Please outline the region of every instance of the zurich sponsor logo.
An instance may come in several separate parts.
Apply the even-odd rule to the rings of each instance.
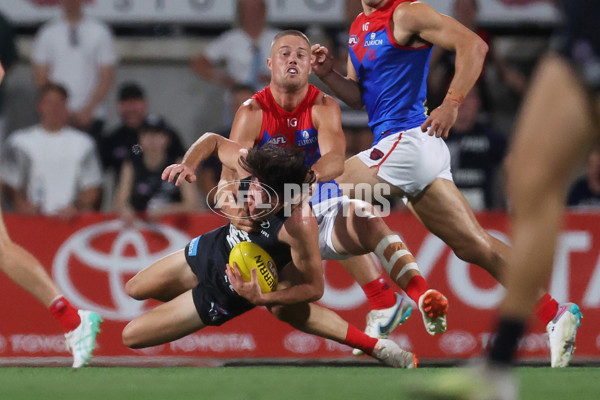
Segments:
[[[301,147],[317,143],[318,141],[317,134],[316,130],[312,129],[308,130],[298,131],[296,133],[296,145]]]
[[[381,39],[377,39],[377,33],[373,32],[369,34],[369,39],[364,41],[364,47],[378,46],[383,44],[383,40]]]
[[[358,36],[356,35],[352,35],[349,37],[348,44],[351,46],[357,45],[359,41]]]

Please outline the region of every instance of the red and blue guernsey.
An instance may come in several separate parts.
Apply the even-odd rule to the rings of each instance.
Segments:
[[[305,97],[302,101],[293,111],[289,112],[283,109],[275,102],[269,86],[252,96],[259,104],[263,112],[263,116],[260,135],[253,145],[260,147],[268,143],[285,147],[296,146],[304,149],[305,155],[305,165],[309,167],[316,163],[321,156],[318,141],[318,133],[312,121],[312,108],[317,98],[322,92],[314,86],[309,84],[309,88]],[[339,188],[335,181],[319,184],[319,196],[315,195],[311,201],[315,204],[330,197],[336,197],[339,193]]]
[[[391,24],[394,10],[401,3],[415,0],[389,0],[385,5],[366,16],[362,13],[357,17],[350,28],[349,47],[350,58],[358,77],[363,100],[369,117],[369,125],[374,135],[376,145],[385,134],[399,132],[419,126],[427,119],[425,105],[427,88],[426,84],[432,45],[415,48],[398,45],[394,40]]]

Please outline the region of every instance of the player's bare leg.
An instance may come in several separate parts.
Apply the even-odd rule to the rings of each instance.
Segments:
[[[500,307],[501,318],[525,322],[531,314],[536,298],[532,288],[546,288],[552,271],[555,247],[560,227],[566,193],[566,184],[573,169],[597,139],[597,118],[593,117],[594,111],[587,94],[565,60],[551,55],[540,65],[538,75],[532,86],[516,129],[515,142],[510,155],[508,183],[513,209],[513,250],[507,282],[508,294]],[[575,336],[581,314],[577,306],[571,303],[560,304],[564,311],[547,326],[550,338],[552,354],[552,366],[567,366],[573,354]],[[541,133],[545,140],[540,140]]]
[[[143,300],[151,298],[161,301],[168,301],[193,288],[198,284],[197,278],[190,267],[185,257],[184,248],[171,254],[157,261],[143,270],[139,272],[126,283],[125,288],[126,293],[131,297],[138,300]]]
[[[199,330],[205,326],[199,316],[193,301],[192,291],[188,290],[174,299],[162,304],[138,317],[127,324],[122,333],[123,344],[131,348],[142,348],[162,344],[173,341]]]
[[[509,248],[505,243],[493,237],[482,228],[476,219],[469,205],[454,183],[445,179],[437,178],[419,196],[410,199],[411,210],[416,214],[428,230],[444,241],[460,259],[480,266],[486,270],[497,280],[501,282],[503,278],[502,273],[505,267]]]
[[[551,57],[544,60],[538,68],[538,73],[523,104],[508,165],[508,181],[513,211],[513,246],[506,277],[507,293],[500,308],[501,318],[497,335],[487,360],[473,368],[440,377],[436,380],[436,385],[425,385],[417,390],[423,398],[455,399],[472,398],[518,399],[518,387],[513,378],[509,367],[516,351],[518,341],[537,301],[536,288],[546,288],[551,274],[555,247],[564,205],[566,183],[574,166],[591,146],[595,135],[591,106],[580,84],[566,63],[561,59]],[[568,306],[557,321],[556,330],[571,334],[574,341],[579,311]],[[567,350],[562,352],[552,349],[552,366],[565,366],[572,354],[572,344],[566,340]]]
[[[389,366],[404,368],[415,368],[419,362],[413,354],[400,348],[396,343],[389,339],[381,339],[370,337],[343,319],[333,311],[313,303],[299,303],[299,304],[269,307],[269,311],[280,320],[289,324],[300,331],[333,340],[339,343],[348,345],[374,357]],[[287,287],[299,278],[296,271],[293,267],[287,266],[279,277],[283,279],[278,284],[278,289]]]
[[[341,254],[361,254],[374,252],[380,260],[386,271],[395,283],[404,290],[418,304],[423,316],[426,329],[432,336],[446,331],[446,314],[448,306],[447,300],[440,292],[430,289],[420,273],[415,259],[399,236],[394,234],[379,215],[371,204],[358,200],[351,200],[347,205],[347,209],[342,209],[338,213],[332,235],[332,242],[335,249]],[[403,322],[410,314],[410,310],[399,306],[399,321]],[[381,332],[382,326],[380,322],[373,330]]]
[[[488,234],[477,221],[470,207],[453,182],[439,178],[433,181],[421,194],[411,199],[409,206],[411,210],[432,233],[439,237],[450,246],[457,256],[463,260],[480,266],[485,269],[496,279],[504,283],[503,272],[506,267],[507,257],[510,248],[504,243]],[[368,183],[373,184],[373,182],[382,183],[382,179],[376,176],[377,169],[368,167],[357,158],[347,160],[347,166],[351,170],[346,170],[342,177],[337,179],[341,183],[359,183],[358,179],[362,179]],[[546,294],[539,293],[540,297],[536,306],[536,313],[539,319],[545,324],[549,324],[560,311],[558,304],[552,297]],[[392,196],[401,192],[396,187],[396,191],[391,190]],[[357,194],[350,191],[351,196]]]
[[[10,278],[20,286],[40,301],[44,306],[49,307],[54,299],[60,296],[60,292],[46,271],[34,256],[12,241],[9,236],[3,221],[2,214],[0,208],[0,268]]]
[[[67,349],[73,354],[73,368],[79,368],[89,363],[96,345],[96,336],[99,332],[99,328],[102,318],[95,312],[82,310],[78,310],[63,296],[39,261],[31,254],[11,240],[5,226],[0,208],[0,269],[11,279],[41,302],[64,328]]]

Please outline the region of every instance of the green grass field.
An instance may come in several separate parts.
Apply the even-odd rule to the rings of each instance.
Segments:
[[[19,368],[6,367],[0,369],[0,400],[44,400],[48,399],[73,400],[176,400],[180,399],[285,400],[308,399],[312,400],[389,399],[410,399],[403,389],[410,382],[427,380],[434,384],[436,375],[448,369],[442,368],[423,368],[416,370],[399,370],[375,367],[270,367],[233,367],[211,368],[188,367],[154,368],[92,367],[74,371],[68,368],[35,367]],[[522,368],[516,369],[522,385],[522,399],[548,400],[553,399],[583,400],[600,399],[600,368],[571,368],[560,370],[545,368]]]

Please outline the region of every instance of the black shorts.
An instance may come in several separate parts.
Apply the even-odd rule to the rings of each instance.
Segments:
[[[237,293],[230,286],[225,273],[227,257],[220,245],[225,238],[221,228],[192,239],[185,249],[186,260],[197,277],[199,284],[192,290],[193,300],[198,314],[205,325],[212,326],[218,326],[251,309],[255,306]]]

